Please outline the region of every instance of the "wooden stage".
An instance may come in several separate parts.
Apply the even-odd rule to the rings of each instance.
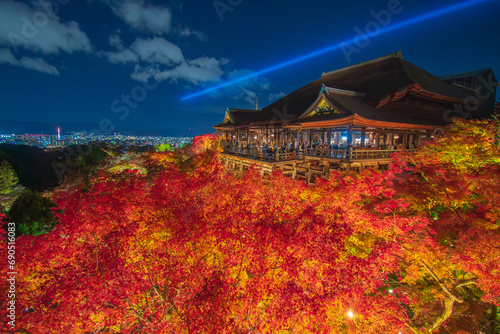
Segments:
[[[239,172],[249,169],[253,164],[257,170],[259,170],[263,176],[277,170],[281,170],[286,175],[290,176],[295,180],[300,179],[304,179],[307,184],[312,184],[316,178],[323,177],[327,178],[332,170],[349,171],[354,171],[359,172],[369,168],[376,170],[386,170],[391,162],[391,154],[400,150],[307,150],[303,152],[298,152],[274,154],[267,154],[259,152],[250,152],[246,151],[236,152],[226,151],[220,154],[222,162],[228,170]]]

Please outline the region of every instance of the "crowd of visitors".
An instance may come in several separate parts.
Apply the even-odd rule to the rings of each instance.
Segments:
[[[386,150],[409,149],[417,148],[412,144],[404,146],[401,143],[397,144],[388,144],[374,145],[372,144],[363,146],[359,143],[352,145],[346,143],[334,144],[323,144],[319,142],[313,143],[301,143],[296,147],[294,142],[288,143],[284,143],[281,145],[273,145],[265,144],[260,145],[256,143],[251,143],[247,146],[246,144],[227,141],[223,143],[225,150],[245,154],[255,155],[261,153],[264,155],[271,155],[277,153],[281,154],[284,153],[293,153],[291,152],[301,153],[306,152],[306,154],[313,153],[316,151],[339,151],[360,150]]]

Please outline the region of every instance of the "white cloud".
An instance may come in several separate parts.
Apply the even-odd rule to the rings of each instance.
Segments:
[[[77,23],[73,21],[62,23],[57,15],[45,6],[35,9],[22,2],[17,2],[9,0],[4,0],[0,2],[0,46],[9,47],[15,51],[21,48],[36,52],[41,52],[46,54],[57,53],[61,51],[69,53],[80,51],[90,52],[92,48],[90,41],[86,35],[79,27]]]
[[[21,67],[27,69],[34,70],[36,71],[53,75],[59,75],[57,68],[49,64],[42,59],[36,58],[22,57],[20,60],[16,59],[10,50],[5,48],[0,50],[0,63],[6,63],[15,66]]]
[[[172,17],[170,9],[163,6],[156,6],[144,3],[144,0],[127,0],[123,1],[113,0],[101,0],[111,8],[114,14],[119,17],[130,26],[140,31],[144,31],[159,35],[170,32]]]
[[[225,58],[220,59],[205,56],[194,59],[185,59],[180,48],[162,37],[156,37],[148,39],[137,38],[128,48],[124,47],[118,35],[110,35],[110,43],[119,50],[115,52],[101,52],[100,54],[107,58],[109,62],[117,64],[134,64],[134,69],[130,76],[132,79],[142,82],[147,82],[152,79],[158,82],[168,81],[177,83],[183,81],[197,85],[224,80],[231,81],[255,73],[249,70],[232,70],[225,76],[224,66],[228,64],[229,60]],[[255,77],[236,83],[212,93],[212,97],[226,96],[236,100],[246,101],[250,105],[255,105],[258,96],[268,96],[271,84],[267,79],[260,77]],[[281,97],[284,93],[271,95],[276,98]]]
[[[123,1],[115,0],[99,0],[112,9],[113,13],[131,27],[139,31],[148,33],[159,36],[166,34],[170,34],[182,37],[193,37],[204,42],[208,41],[208,36],[203,32],[179,25],[172,29],[172,11],[169,7],[149,4],[143,0],[127,0]],[[179,6],[179,4],[172,3],[173,6]]]
[[[4,49],[0,49],[0,63],[6,63],[12,65],[18,65],[19,61],[17,60],[9,49],[3,48]]]
[[[120,64],[135,63],[139,62],[139,55],[131,50],[129,49],[125,49],[118,52],[103,52],[102,54],[108,59],[110,63],[116,64]]]
[[[117,32],[110,34],[109,38],[109,42],[110,46],[114,47],[119,50],[123,50],[123,47],[124,49],[123,43],[119,35],[120,33],[119,29]]]
[[[138,54],[142,61],[153,64],[160,63],[158,64],[172,65],[181,63],[184,58],[181,49],[174,44],[162,38],[157,37],[150,39],[136,39],[129,48],[137,54]]]
[[[157,36],[152,38],[137,37],[128,47],[123,45],[119,31],[112,33],[109,37],[109,44],[117,51],[105,51],[98,53],[112,63],[133,65],[133,70],[130,76],[134,80],[145,82],[150,80],[176,82],[186,82],[198,85],[225,80],[229,81],[254,72],[247,70],[234,70],[225,74],[225,66],[229,61],[224,58],[217,58],[205,56],[194,59],[186,59],[178,46],[161,36],[169,32],[172,37],[192,38],[207,42],[208,38],[204,33],[181,25],[171,28],[172,19],[170,10],[165,7],[155,6],[148,4],[143,0],[126,0],[121,2],[113,0],[99,0],[109,6],[117,16],[121,18],[133,28]],[[224,95],[237,100],[242,100],[254,105],[258,96],[269,95],[270,83],[267,79],[256,77],[230,86],[216,92],[214,96]],[[162,17],[161,21],[156,19]]]
[[[152,5],[143,0],[127,0],[123,1],[111,0],[99,0],[111,8],[115,15],[121,18],[133,28],[157,36],[150,38],[138,37],[129,47],[124,46],[120,36],[120,30],[109,35],[109,44],[117,51],[104,51],[97,53],[105,57],[109,62],[117,64],[134,64],[134,69],[130,78],[143,82],[153,79],[159,81],[169,81],[174,82],[185,81],[196,84],[219,81],[224,73],[221,67],[227,63],[228,59],[218,59],[206,56],[193,59],[185,59],[181,49],[175,44],[160,36],[169,33],[174,37],[193,37],[201,41],[208,41],[207,34],[179,25],[172,30],[172,13],[168,7]]]
[[[221,67],[225,62],[225,60],[219,60],[214,58],[202,57],[192,60],[187,60],[173,69],[160,72],[155,75],[155,79],[160,82],[163,81],[168,80],[176,82],[179,80],[184,80],[196,84],[204,82],[212,82],[219,81],[223,73]]]
[[[22,57],[20,61],[20,66],[25,68],[53,75],[59,75],[59,72],[56,67],[53,66],[47,63],[42,59],[38,58],[34,58]]]
[[[278,93],[272,93],[269,95],[269,99],[268,100],[272,102],[276,101],[287,95],[287,94],[281,91]]]
[[[186,81],[195,84],[199,84],[205,82],[212,82],[219,81],[224,73],[221,67],[225,63],[225,59],[219,60],[207,57],[202,57],[194,60],[185,60],[179,65],[168,69],[162,68],[158,65],[147,65],[143,66],[139,64],[135,66],[134,71],[131,75],[131,78],[142,82],[146,82],[152,78],[158,82],[167,81],[173,82]]]
[[[147,82],[156,75],[159,71],[158,67],[148,66],[145,67],[138,64],[136,65],[135,66],[134,71],[131,75],[131,78],[135,80],[143,82]]]
[[[135,64],[131,78],[142,82],[146,82],[152,78],[158,81],[166,81],[177,82],[182,80],[197,84],[204,82],[220,81],[223,71],[220,67],[228,63],[227,59],[219,59],[204,56],[193,60],[185,59],[181,49],[174,44],[161,37],[156,37],[148,39],[137,38],[128,48],[124,48],[119,37],[112,35],[109,40],[120,49],[116,52],[103,52],[100,54],[107,58],[109,62],[117,64]]]
[[[124,64],[131,63],[138,63],[161,64],[169,66],[174,66],[183,62],[184,58],[181,49],[174,44],[160,37],[156,37],[151,39],[144,39],[138,38],[131,44],[129,48],[125,48],[121,45],[121,41],[117,41],[116,37],[110,37],[114,43],[118,45],[120,50],[116,52],[101,52],[111,63],[120,63]]]
[[[181,28],[178,32],[181,37],[190,37],[192,36],[196,38],[201,41],[205,42],[208,41],[208,36],[202,32],[185,27],[186,28]]]

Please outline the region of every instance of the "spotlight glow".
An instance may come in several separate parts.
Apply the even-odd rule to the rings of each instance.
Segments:
[[[344,46],[353,45],[357,40],[357,36],[349,39],[298,57],[252,73],[220,84],[183,97],[179,100],[183,101],[215,91],[258,76],[313,58],[335,50],[337,50]],[[471,0],[459,3],[425,14],[409,19],[405,21],[390,25],[375,32],[366,32],[366,35],[371,38],[380,35],[432,19],[454,12],[468,8],[492,0]]]

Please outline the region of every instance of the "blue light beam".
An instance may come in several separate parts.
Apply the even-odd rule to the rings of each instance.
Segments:
[[[316,57],[335,50],[339,49],[343,46],[352,45],[358,41],[358,36],[355,37],[298,57],[261,70],[220,84],[183,97],[179,100],[183,101],[209,93],[264,74]],[[382,28],[374,32],[365,32],[365,36],[372,38],[396,30],[445,15],[454,12],[480,4],[492,0],[470,0],[464,2],[449,6],[432,12],[409,19],[405,21]]]

